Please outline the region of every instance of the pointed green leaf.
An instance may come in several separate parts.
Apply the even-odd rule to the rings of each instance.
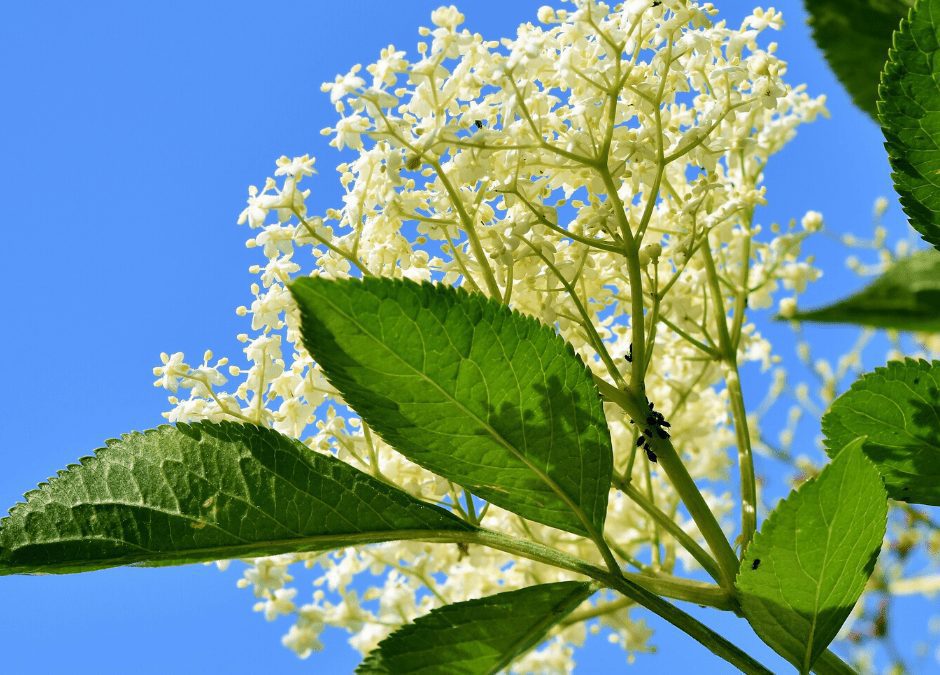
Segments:
[[[465,487],[486,500],[532,520],[592,537],[603,530],[612,466],[612,448],[601,401],[588,369],[555,331],[482,296],[449,287],[393,279],[335,280],[305,277],[290,287],[301,309],[304,344],[345,400],[390,444],[416,463]]]
[[[805,5],[814,39],[834,73],[850,95],[854,103],[877,121],[876,105],[879,79],[887,57],[893,31],[897,28],[902,17],[906,16],[911,5],[907,0],[806,0]]]
[[[424,503],[331,457],[315,453],[299,442],[271,430],[250,425],[203,423],[131,433],[71,466],[29,494],[0,523],[0,574],[77,572],[135,563],[174,564],[315,550],[382,541],[457,535],[472,528],[442,509]]]
[[[797,320],[830,323],[846,323],[890,329],[932,332],[940,332],[940,251],[929,249],[900,260],[879,277],[859,292],[831,305],[816,309],[797,313],[791,318]]]
[[[859,378],[848,391],[834,401],[821,423],[829,456],[837,456],[843,447],[858,437],[865,436],[863,451],[881,473],[890,496],[898,500],[940,506],[940,362],[908,360],[893,362]]]
[[[902,205],[913,227],[934,247],[940,248],[940,191],[938,184],[940,165],[940,54],[940,0],[918,0],[908,19],[903,20],[893,39],[894,44],[881,79],[879,114],[886,141],[886,146],[893,171],[892,177]]]
[[[355,670],[358,675],[392,675],[400,673],[421,673],[425,675],[479,675],[495,673],[508,666],[515,658],[541,642],[550,629],[592,594],[592,584],[577,582],[559,582],[529,587],[440,607],[404,626],[382,641]]]
[[[887,497],[878,472],[859,450],[860,443],[856,442],[825,467],[819,476],[806,482],[777,505],[747,549],[736,580],[743,613],[759,636],[803,673],[808,672],[817,658],[836,635],[863,591],[879,553],[887,522]]]

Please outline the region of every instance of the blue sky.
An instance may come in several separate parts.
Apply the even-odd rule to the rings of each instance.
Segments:
[[[121,432],[156,426],[165,407],[164,394],[150,386],[160,351],[238,353],[234,335],[247,327],[232,309],[248,300],[248,267],[259,259],[243,245],[248,233],[234,224],[249,184],[264,180],[278,155],[315,154],[319,160],[313,202],[324,208],[340,203],[333,167],[340,160],[318,131],[336,118],[319,85],[356,62],[367,63],[389,42],[414,54],[416,27],[425,23],[436,2],[242,3],[20,2],[5,2],[0,23],[0,57],[5,97],[0,113],[0,176],[10,210],[5,218],[8,243],[1,252],[9,293],[3,331],[6,384],[0,391],[0,504],[13,505],[23,491]],[[357,660],[339,633],[328,639],[328,651],[304,663],[278,644],[284,623],[269,624],[251,610],[251,593],[234,589],[238,572],[192,567],[151,570],[121,569],[68,577],[2,579],[0,583],[0,648],[6,672],[145,673],[350,671]],[[788,80],[829,96],[832,119],[807,126],[767,171],[769,205],[757,215],[762,223],[798,218],[808,209],[822,210],[832,231],[870,234],[872,201],[880,194],[893,199],[887,220],[893,239],[906,233],[893,196],[879,129],[852,105],[813,47],[798,0],[781,0],[789,25],[778,37],[781,55],[792,64]],[[655,622],[661,654],[638,658],[639,671],[695,666],[701,674],[727,672],[722,662],[672,629]],[[477,0],[463,3],[468,26],[492,38],[512,33],[519,21],[533,19],[540,2]],[[809,303],[831,299],[859,283],[844,271],[844,250],[823,236],[809,246],[827,275],[807,296]],[[699,613],[719,628],[728,629],[773,668],[782,664],[736,619]],[[584,651],[582,673],[623,663],[623,653],[598,637]],[[830,327],[809,333],[822,352],[834,353],[854,331]],[[764,322],[761,328],[785,350],[790,330]],[[914,603],[907,613],[912,626],[924,626],[927,605]],[[739,20],[746,2],[724,0],[730,20]],[[756,393],[766,386],[756,378],[746,383]]]

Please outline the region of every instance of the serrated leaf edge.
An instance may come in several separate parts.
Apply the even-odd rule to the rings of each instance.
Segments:
[[[409,633],[420,628],[428,618],[456,606],[466,609],[486,604],[488,600],[503,594],[515,593],[550,585],[569,585],[571,589],[566,596],[555,603],[553,613],[547,615],[544,620],[534,625],[516,644],[523,643],[534,634],[547,631],[565,615],[572,611],[597,590],[598,585],[590,582],[564,581],[523,587],[518,589],[505,590],[498,593],[462,601],[438,607],[397,629],[385,638],[370,652],[365,657],[356,670],[356,675],[367,675],[379,664],[384,665],[381,652],[384,646],[388,646],[389,642],[402,633]],[[527,649],[523,647],[507,654],[495,668],[489,671],[485,675],[499,672]],[[561,606],[561,617],[557,615]]]
[[[752,552],[758,541],[768,538],[775,532],[779,525],[777,520],[773,518],[775,512],[793,501],[802,488],[817,483],[822,475],[821,472],[791,490],[787,496],[776,504],[774,509],[761,526],[742,555],[741,562],[734,582],[735,588],[740,592],[739,581],[744,573],[750,570],[753,560]],[[874,463],[861,452],[861,445],[865,437],[861,437],[844,447],[848,450],[851,445],[858,445],[858,456],[880,478],[880,473]],[[886,510],[887,512],[887,494],[882,480],[881,486],[885,496]],[[858,595],[864,592],[866,582],[862,582]],[[881,540],[885,536],[887,522],[881,532]],[[807,667],[812,668],[813,662]]]
[[[601,417],[605,417],[602,397],[594,379],[593,373],[571,344],[552,328],[533,317],[481,293],[468,291],[461,287],[430,282],[388,277],[376,277],[332,279],[316,275],[295,279],[288,287],[301,316],[301,324],[314,319],[297,299],[295,287],[300,287],[312,281],[316,283],[328,282],[349,286],[356,284],[380,283],[389,283],[404,288],[411,286],[418,287],[422,293],[436,293],[442,290],[446,293],[451,293],[456,298],[467,299],[480,305],[485,317],[491,317],[499,313],[508,314],[513,320],[520,319],[529,331],[533,329],[548,339],[561,343],[566,353],[576,359],[589,383],[591,391],[596,395]],[[598,526],[593,533],[594,526],[586,527],[583,534],[590,537],[600,536],[603,531],[606,515],[609,491],[604,493],[604,508],[599,509],[600,515]],[[608,444],[612,449],[612,441],[608,424],[600,425],[592,422],[585,428],[595,430],[608,440]],[[323,369],[324,375],[332,387],[339,389],[329,374]],[[313,358],[306,347],[305,340],[301,339],[309,355]]]
[[[928,234],[928,228],[915,223],[918,209],[926,208],[911,194],[901,194],[897,189],[897,176],[902,175],[895,165],[896,157],[904,156],[904,147],[897,142],[895,135],[883,117],[885,105],[890,97],[889,80],[900,81],[903,65],[899,60],[899,52],[897,41],[899,35],[910,32],[910,28],[914,21],[915,12],[925,4],[925,0],[917,0],[909,10],[907,16],[902,18],[897,29],[893,32],[891,43],[878,87],[878,97],[876,102],[877,120],[881,127],[885,138],[884,144],[892,171],[891,176],[903,210],[907,216],[910,224],[924,240],[940,250],[940,236],[936,233]]]
[[[215,422],[207,420],[188,423],[164,424],[141,431],[130,431],[122,434],[117,438],[106,439],[102,446],[65,467],[23,494],[22,499],[9,508],[6,515],[0,519],[0,531],[20,510],[31,508],[31,500],[39,498],[51,486],[74,471],[91,466],[100,461],[107,461],[108,453],[121,451],[118,445],[139,437],[143,438],[173,431],[192,430],[200,433],[204,427],[217,427],[226,430],[245,429],[275,436],[279,439],[290,443],[306,453],[317,454],[299,440],[280,433],[273,429],[253,423],[226,420]],[[395,486],[389,485],[390,490],[397,491],[414,501],[416,505],[439,511],[442,517],[453,519],[455,524],[462,524],[464,533],[472,533],[476,528],[447,511],[417,498]],[[8,548],[0,545],[0,576],[21,573],[36,566],[11,565],[2,560]],[[331,455],[320,455],[326,460],[341,463],[347,469],[361,473],[371,479],[369,475],[355,467]],[[407,535],[431,531],[427,530],[389,530],[390,540],[396,539],[396,535]],[[151,562],[160,563],[160,559],[155,561],[121,562],[106,567],[130,565],[147,567]],[[96,561],[81,561],[73,566],[80,568],[108,560]],[[332,535],[337,540],[355,538],[354,535]],[[297,540],[315,540],[319,535],[311,535]],[[365,540],[362,544],[377,543],[384,539]],[[192,516],[180,513],[178,517],[193,520]],[[456,533],[462,530],[455,527],[451,532]],[[67,568],[69,564],[60,564],[61,569]],[[322,536],[324,542],[330,537]]]
[[[831,403],[829,408],[823,415],[821,421],[821,430],[823,434],[823,445],[828,456],[835,457],[832,451],[836,450],[831,446],[829,432],[833,423],[831,415],[834,406],[846,396],[859,391],[864,391],[873,380],[885,381],[887,374],[911,368],[915,368],[923,372],[928,372],[935,368],[940,368],[940,361],[935,360],[931,361],[921,358],[904,357],[904,359],[889,361],[883,366],[879,366],[857,378],[848,389]]]

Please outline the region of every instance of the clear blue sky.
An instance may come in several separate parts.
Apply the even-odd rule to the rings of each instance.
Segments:
[[[271,174],[276,156],[309,153],[319,156],[314,202],[324,208],[340,203],[333,167],[339,158],[319,133],[336,115],[318,86],[354,63],[368,63],[390,42],[414,55],[417,25],[426,24],[435,2],[180,2],[65,2],[10,0],[1,8],[0,61],[4,94],[0,115],[0,180],[8,197],[2,258],[8,296],[2,333],[5,385],[0,391],[0,508],[15,503],[23,491],[123,431],[156,426],[165,407],[164,393],[151,387],[151,371],[161,351],[238,353],[234,335],[247,327],[232,311],[248,298],[248,266],[259,259],[244,247],[247,231],[234,225],[248,186]],[[237,571],[192,566],[159,570],[119,569],[78,576],[0,579],[0,668],[7,672],[162,673],[349,672],[358,660],[339,633],[329,636],[327,652],[302,663],[278,643],[287,626],[252,613],[250,592],[236,590]],[[852,106],[812,44],[798,0],[776,0],[789,25],[778,38],[782,55],[792,64],[789,80],[829,94],[832,119],[807,127],[767,172],[770,204],[758,216],[763,223],[801,216],[808,208],[823,211],[833,231],[869,234],[872,199],[892,192],[879,129]],[[728,672],[721,661],[669,627],[654,621],[661,654],[637,659],[637,671],[695,667],[700,674]],[[540,1],[464,1],[468,27],[493,38],[512,33],[519,21],[533,18]],[[842,271],[844,251],[822,238],[812,245],[827,276],[808,296],[809,301],[827,300],[858,283]],[[583,673],[627,668],[621,652],[597,637],[582,655]],[[717,627],[730,630],[773,668],[784,668],[739,621],[700,612]],[[838,343],[854,333],[841,329],[817,329],[810,334],[823,345]],[[914,602],[906,620],[922,631],[928,605]],[[748,2],[715,0],[737,22]],[[785,350],[791,335],[784,326],[765,327]],[[894,238],[905,232],[893,201],[889,218]],[[765,386],[755,379],[747,383],[755,393]]]

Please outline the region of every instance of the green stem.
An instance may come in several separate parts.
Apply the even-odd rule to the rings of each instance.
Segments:
[[[651,558],[653,566],[657,569],[661,568],[661,555],[659,529],[658,524],[656,520],[651,520],[652,527],[651,544]],[[643,464],[646,490],[646,499],[651,505],[655,506],[655,498],[653,493],[652,474],[650,467],[650,461]]]
[[[716,633],[690,615],[640,587],[623,580],[612,587],[627,597],[650,610],[695,639],[702,645],[746,674],[768,675],[772,672],[720,635]]]
[[[718,586],[701,582],[664,575],[650,575],[606,570],[558,550],[532,541],[516,539],[500,533],[481,528],[475,531],[440,533],[441,537],[453,541],[479,544],[593,578],[612,588],[614,583],[624,582],[650,593],[724,610],[732,609],[734,604],[729,595]]]
[[[765,675],[772,673],[733,644],[691,616],[642,586],[632,579],[640,579],[645,584],[653,578],[640,575],[621,576],[613,574],[564,553],[533,542],[517,540],[497,532],[481,530],[474,532],[454,534],[476,543],[589,576],[648,609],[694,638],[704,646],[745,673]],[[726,601],[728,596],[718,589],[710,592],[700,588],[698,595],[703,600],[715,601],[719,592]],[[683,586],[693,588],[694,582],[684,581]],[[690,601],[702,604],[711,604],[711,602]]]
[[[753,462],[753,456],[745,406],[736,363],[726,379],[726,384],[729,396],[738,449],[738,458],[741,476],[742,508],[742,524],[741,547],[742,553],[755,534],[757,528],[756,505],[757,505],[756,480]]]
[[[748,228],[748,233],[745,237],[743,243],[741,276],[739,282],[739,288],[736,294],[733,312],[731,333],[732,343],[736,348],[740,342],[742,329],[746,313],[749,290],[751,243],[750,227],[753,219],[753,211],[749,209],[745,215],[745,222]]]
[[[497,299],[502,296],[494,275],[490,267],[484,250],[469,215],[464,207],[462,200],[446,175],[439,161],[432,161],[431,165],[448,195],[463,225],[475,257],[482,272],[490,296]]]
[[[292,208],[291,211],[298,219],[309,236],[317,242],[335,253],[345,259],[357,268],[363,276],[372,276],[372,274],[358,259],[348,252],[341,249],[319,235],[307,221],[297,210]]]
[[[466,512],[468,516],[468,521],[476,525],[479,525],[479,517],[477,516],[472,494],[468,490],[464,489],[464,494],[466,505]]]
[[[667,475],[716,558],[720,572],[720,584],[727,589],[731,589],[739,564],[738,560],[718,522],[681,460],[669,439],[650,439],[649,447],[656,454],[658,462]],[[600,378],[595,378],[595,382],[603,396],[610,401],[616,403],[633,419],[642,423],[648,412],[645,403],[614,387]]]
[[[717,352],[713,349],[690,335],[664,316],[660,316],[659,320],[666,324],[670,329],[681,337],[686,341],[707,355],[713,358],[717,358],[718,356]]]
[[[480,530],[473,533],[460,533],[475,543],[583,574],[603,583],[607,587],[620,592],[629,600],[648,609],[692,637],[712,652],[743,672],[770,675],[771,672],[740,649],[696,619],[627,577],[614,575],[554,549],[531,542],[514,539],[503,534],[486,530]],[[642,578],[644,585],[650,578],[639,575],[630,575]],[[714,599],[714,593],[710,593],[708,599]],[[684,582],[691,587],[693,582]],[[705,599],[704,593],[700,596]]]
[[[731,590],[739,565],[739,561],[718,522],[669,439],[649,439],[647,445],[655,453],[658,462],[667,475],[715,556],[719,566],[721,586]]]
[[[705,550],[669,516],[653,504],[630,482],[625,479],[615,475],[613,480],[613,484],[640,507],[664,529],[675,538],[678,542],[702,567],[716,582],[721,580],[720,568],[714,558]]]
[[[616,242],[612,243],[590,237],[585,236],[572,232],[557,225],[548,220],[543,213],[538,210],[517,188],[512,190],[506,190],[507,193],[516,195],[533,215],[539,223],[560,235],[594,248],[614,253],[621,253],[622,249]]]
[[[634,601],[628,598],[621,598],[610,602],[602,604],[583,610],[571,613],[567,618],[559,623],[563,626],[567,626],[582,622],[626,608],[636,604]]]
[[[646,361],[645,349],[643,288],[638,247],[626,218],[626,213],[609,170],[604,165],[600,173],[609,197],[613,203],[615,214],[621,227],[621,236],[624,241],[624,255],[626,262],[631,300],[631,333],[633,353],[630,388],[641,396],[645,390],[644,377],[644,365]],[[658,179],[655,185],[656,192],[650,197],[650,201],[654,200],[658,190]]]
[[[707,238],[702,250],[708,284],[716,307],[715,323],[718,329],[718,344],[722,360],[730,371],[725,377],[731,405],[736,437],[741,491],[741,549],[744,550],[756,531],[757,509],[756,481],[750,437],[737,364],[737,351],[728,328],[725,308],[719,280],[709,244]]]

